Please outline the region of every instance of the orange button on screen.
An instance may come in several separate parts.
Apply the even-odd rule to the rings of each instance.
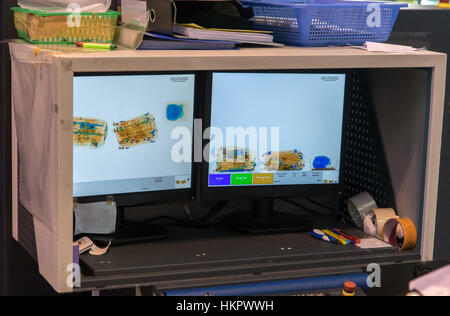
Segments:
[[[274,180],[274,174],[270,173],[263,173],[261,174],[253,174],[253,184],[273,184]]]

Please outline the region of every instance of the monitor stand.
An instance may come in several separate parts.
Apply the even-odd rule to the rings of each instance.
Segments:
[[[166,231],[163,227],[145,222],[136,222],[126,221],[124,215],[125,209],[122,207],[117,207],[117,214],[116,233],[109,235],[94,235],[88,236],[94,241],[107,242],[111,241],[111,246],[121,246],[133,244],[149,242],[161,240],[166,238]]]
[[[278,212],[274,212],[274,200],[272,199],[253,200],[253,210],[251,211],[233,214],[227,217],[225,221],[228,226],[240,232],[250,234],[270,234],[283,233],[306,232],[313,230],[312,223],[305,217]]]

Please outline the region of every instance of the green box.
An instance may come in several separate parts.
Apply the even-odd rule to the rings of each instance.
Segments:
[[[79,13],[66,12],[60,13],[45,12],[18,7],[14,7],[10,9],[14,12],[14,21],[18,36],[34,44],[73,44],[80,42],[113,43],[115,36],[117,21],[121,13],[110,10],[104,13],[89,13],[85,12]],[[76,25],[70,25],[68,21],[76,22]]]
[[[253,175],[251,174],[232,174],[231,177],[231,185],[251,185],[253,182]]]

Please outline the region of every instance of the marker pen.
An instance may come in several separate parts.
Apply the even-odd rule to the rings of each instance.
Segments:
[[[325,233],[318,229],[313,229],[315,230],[311,231],[311,235],[316,238],[327,242],[335,242],[336,240],[332,237],[326,235]]]
[[[112,50],[116,48],[117,47],[113,44],[109,43],[99,43],[81,42],[77,42],[76,45],[77,47],[81,47],[87,49],[109,50]]]

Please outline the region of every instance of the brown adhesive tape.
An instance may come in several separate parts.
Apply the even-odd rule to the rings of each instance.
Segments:
[[[387,242],[392,245],[400,248],[401,251],[411,250],[416,248],[418,239],[417,230],[413,222],[408,218],[394,218],[387,221],[384,226],[383,238],[385,242]]]
[[[390,219],[398,217],[394,209],[390,208],[378,208],[372,210],[368,215],[368,217],[366,218],[364,230],[367,233],[377,237],[380,239],[383,239],[383,235],[384,227],[385,223]]]

